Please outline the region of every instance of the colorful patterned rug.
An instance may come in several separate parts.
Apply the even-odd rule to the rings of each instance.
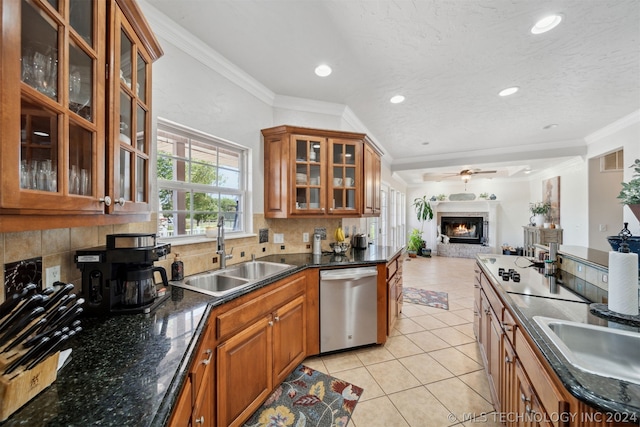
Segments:
[[[301,364],[272,394],[263,405],[252,416],[242,427],[343,427],[347,425],[355,407],[363,391],[362,388],[314,370]]]
[[[444,292],[429,291],[427,290],[409,287],[403,287],[403,298],[405,302],[430,306],[431,307],[440,308],[445,310],[449,310],[448,303],[448,293]]]

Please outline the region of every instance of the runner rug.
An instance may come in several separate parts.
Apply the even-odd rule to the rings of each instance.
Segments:
[[[272,394],[244,425],[244,427],[274,427],[278,426],[305,427],[343,427],[348,424],[354,409],[364,389],[357,386],[319,372],[301,364]]]
[[[403,287],[403,299],[405,302],[424,305],[441,309],[448,310],[448,294],[445,292],[439,292],[409,287]]]

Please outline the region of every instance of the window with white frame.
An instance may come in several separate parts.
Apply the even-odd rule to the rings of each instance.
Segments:
[[[163,119],[159,119],[157,133],[157,167],[159,206],[158,235],[164,237],[178,237],[204,234],[207,227],[215,227],[221,215],[224,219],[225,233],[244,232],[246,216],[247,149],[231,142],[180,125]]]

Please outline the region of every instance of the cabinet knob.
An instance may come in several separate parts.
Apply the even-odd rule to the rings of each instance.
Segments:
[[[269,321],[268,324],[269,326],[273,326],[274,324],[274,322],[273,321]]]
[[[274,318],[275,322],[278,322],[280,320],[279,316],[275,316]]]
[[[109,196],[105,196],[105,197],[99,199],[100,202],[105,204],[107,207],[111,205],[112,201],[112,200]]]
[[[208,349],[204,352],[208,355],[208,358],[201,361],[203,365],[208,365],[211,361],[213,353],[214,352],[210,349]]]
[[[508,332],[511,332],[512,330],[512,326],[508,324],[503,324],[504,330]]]
[[[205,422],[205,420],[204,416],[202,416],[200,417],[195,420],[196,424],[204,424]]]
[[[511,359],[507,356],[505,356],[505,363],[512,363],[512,359]]]
[[[484,313],[486,314],[490,314],[490,309],[486,308],[485,310],[484,308]]]
[[[125,205],[126,200],[122,197],[119,198],[119,199],[115,201],[115,203],[120,205],[123,206]]]
[[[522,392],[520,397],[522,402],[526,402],[530,401],[530,399],[526,397]]]

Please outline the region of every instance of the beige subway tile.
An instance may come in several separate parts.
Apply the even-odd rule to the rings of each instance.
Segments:
[[[57,254],[69,251],[71,243],[70,238],[70,228],[64,228],[60,229],[42,230],[42,255],[44,256],[52,254]]]
[[[4,263],[8,263],[41,256],[42,252],[42,232],[38,230],[39,231],[30,231],[10,233],[5,233],[4,252]]]

